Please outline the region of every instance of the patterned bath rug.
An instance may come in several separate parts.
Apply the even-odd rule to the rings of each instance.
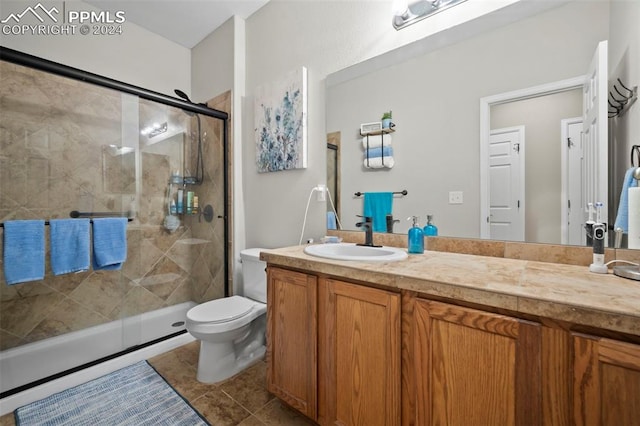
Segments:
[[[19,408],[15,410],[16,425],[21,426],[48,425],[89,425],[93,426],[102,425],[114,426],[119,425],[183,425],[187,426],[202,425],[209,425],[155,370],[145,360],[132,365]]]

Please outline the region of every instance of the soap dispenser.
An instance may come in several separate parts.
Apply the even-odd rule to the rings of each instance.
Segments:
[[[408,232],[408,253],[415,254],[419,254],[424,253],[424,233],[422,229],[418,225],[418,216],[413,216],[406,219],[414,221],[411,227]]]
[[[424,228],[424,235],[427,236],[437,236],[438,234],[438,229],[432,222],[433,216],[431,215],[427,215],[427,223]]]

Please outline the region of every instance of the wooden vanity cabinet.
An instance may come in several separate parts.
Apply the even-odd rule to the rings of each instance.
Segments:
[[[267,315],[267,386],[269,391],[308,417],[322,425],[341,425],[392,426],[400,424],[400,294],[341,281],[268,266]]]
[[[319,424],[341,425],[392,426],[400,424],[400,294],[332,279],[320,279],[319,316],[320,339],[319,348],[320,413]]]
[[[267,289],[267,390],[311,419],[317,420],[317,277],[308,274],[269,267],[267,277],[268,282]]]
[[[409,329],[405,343],[409,364],[405,371],[409,377],[408,392],[404,396],[410,400],[404,402],[404,423],[418,425],[524,425],[531,426],[541,424],[541,325],[511,317],[430,300],[414,299],[412,308],[413,314],[405,322]]]
[[[613,426],[624,425],[640,425],[640,346],[613,340],[583,335],[573,334],[574,351],[573,415],[575,425],[609,425]]]
[[[490,312],[477,305],[460,306],[454,301],[426,299],[411,290],[398,293],[331,278],[269,266],[267,297],[267,387],[270,392],[320,425],[413,426],[446,425],[640,425],[640,345],[571,332],[572,324],[541,318],[540,323],[515,317],[506,311]]]

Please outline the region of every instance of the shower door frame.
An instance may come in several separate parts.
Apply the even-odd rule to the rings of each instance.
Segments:
[[[229,223],[229,182],[228,169],[229,113],[210,108],[203,104],[192,103],[187,101],[96,74],[34,56],[12,49],[0,46],[0,60],[31,68],[110,89],[137,96],[143,99],[218,119],[223,122],[223,199],[224,197],[222,218],[224,222],[224,297],[230,296],[229,275],[229,238],[230,234]]]

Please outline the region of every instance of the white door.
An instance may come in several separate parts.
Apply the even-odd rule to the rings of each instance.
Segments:
[[[608,175],[607,171],[608,161],[608,127],[607,104],[608,77],[607,66],[607,41],[602,41],[598,45],[589,68],[583,88],[583,123],[582,136],[584,163],[582,179],[583,185],[583,215],[582,222],[586,221],[588,212],[587,207],[588,203],[606,203],[608,199],[608,190],[607,185]],[[608,223],[608,205],[601,209],[601,218],[604,223]]]
[[[584,227],[583,208],[584,204],[582,186],[583,161],[582,142],[582,132],[583,122],[582,117],[561,120],[562,172],[562,189],[561,212],[562,216],[561,223],[561,244],[584,245],[586,241]]]
[[[524,149],[525,133],[524,126],[492,130],[490,134],[489,145],[489,216],[486,220],[489,224],[489,238],[501,240],[524,241],[525,236],[524,221],[524,186],[525,182],[524,175]]]

